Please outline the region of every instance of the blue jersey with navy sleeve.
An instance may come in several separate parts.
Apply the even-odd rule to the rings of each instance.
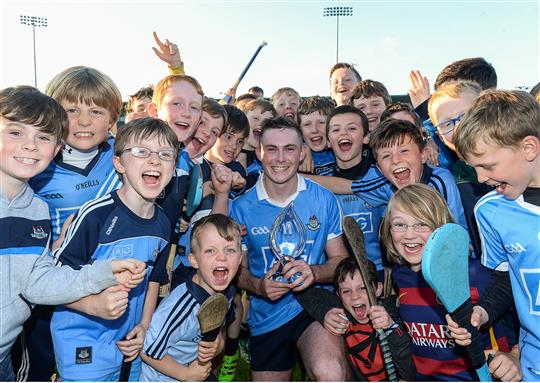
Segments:
[[[381,255],[379,236],[379,229],[385,210],[385,206],[381,205],[375,206],[371,205],[354,193],[349,195],[336,195],[342,209],[344,216],[349,216],[356,220],[360,226],[364,235],[367,256],[376,266],[377,270],[383,270]],[[366,157],[359,164],[352,168],[346,170],[335,167],[332,174],[334,176],[350,179],[360,179],[366,182],[373,180],[377,180],[380,176],[379,172],[374,167],[370,166]]]
[[[151,358],[161,360],[168,354],[173,360],[182,365],[187,365],[196,359],[198,354],[198,346],[201,339],[201,333],[198,320],[196,316],[202,303],[211,295],[201,287],[192,281],[190,276],[186,281],[177,286],[168,296],[163,299],[154,313],[144,341],[144,353]],[[161,373],[143,362],[140,377],[140,381],[177,381],[174,379]],[[234,315],[233,311],[232,302],[234,295],[235,287],[230,287],[224,292],[229,301],[229,311],[228,316]]]
[[[480,199],[475,208],[482,246],[482,264],[491,269],[509,272],[514,300],[521,326],[519,343],[522,373],[525,381],[540,381],[540,226],[540,207],[527,201],[522,195],[515,200],[511,200],[493,190]]]
[[[305,251],[301,258],[305,260],[307,264],[316,265],[326,263],[325,246],[327,241],[341,235],[342,212],[336,199],[331,192],[319,185],[298,175],[297,192],[286,201],[280,204],[270,199],[263,185],[264,172],[259,179],[255,187],[232,202],[230,216],[239,223],[246,226],[247,233],[243,238],[243,243],[247,247],[249,272],[256,278],[262,278],[269,271],[276,260],[269,246],[269,234],[273,223],[289,202],[294,201],[294,208],[305,225],[307,235]],[[303,310],[293,294],[289,292],[276,301],[272,301],[258,296],[252,296],[249,309],[249,322],[251,333],[256,336],[273,330],[288,322]]]
[[[53,241],[57,239],[61,231],[63,224],[69,215],[76,213],[84,203],[107,194],[121,186],[121,182],[113,166],[113,154],[114,138],[109,138],[109,140],[101,144],[98,149],[98,153],[83,170],[63,162],[61,153],[51,162],[45,171],[37,175],[30,180],[30,185],[37,194],[47,202],[51,216]]]
[[[81,209],[70,226],[65,239],[59,249],[54,252],[54,256],[58,263],[65,264],[75,269],[99,259],[119,259],[134,258],[146,263],[148,270],[144,281],[129,292],[129,302],[127,312],[116,320],[106,320],[69,309],[64,306],[57,306],[51,322],[51,329],[58,370],[61,375],[71,380],[98,380],[119,370],[122,363],[123,356],[115,342],[122,339],[141,319],[148,280],[164,283],[167,279],[165,266],[170,232],[170,223],[161,209],[156,205],[153,217],[146,219],[139,217],[123,204],[116,192],[88,202]]]
[[[312,150],[312,155],[314,166],[314,175],[332,175],[333,169],[335,165],[335,155],[331,149],[327,149],[317,152]]]

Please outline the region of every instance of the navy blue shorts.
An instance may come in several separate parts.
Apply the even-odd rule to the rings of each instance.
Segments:
[[[302,311],[299,315],[275,330],[259,335],[250,337],[249,347],[251,356],[251,369],[255,371],[286,371],[293,368],[297,358],[297,352],[296,343],[307,327],[315,320],[304,311]]]

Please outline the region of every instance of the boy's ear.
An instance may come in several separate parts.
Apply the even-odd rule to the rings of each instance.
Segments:
[[[525,157],[527,161],[531,162],[536,160],[539,154],[540,150],[540,142],[538,138],[533,136],[526,136],[521,142],[521,147],[524,152]]]
[[[377,282],[376,295],[378,299],[381,295],[383,291],[383,284],[381,282]]]
[[[369,143],[369,133],[365,135],[364,136],[362,141],[364,145],[370,144]]]
[[[155,118],[157,118],[158,114],[157,111],[157,107],[155,103],[151,102],[152,103],[148,104],[146,109],[149,116]]]
[[[198,269],[198,265],[197,260],[193,253],[191,251],[189,255],[188,254],[188,259],[190,263],[193,268]]]
[[[58,153],[62,147],[63,145],[63,143],[61,142],[57,144],[54,150],[54,154],[53,157],[55,157]]]
[[[427,146],[423,146],[425,147],[421,150],[421,160],[422,164],[425,164],[427,162],[428,156],[428,150]]]
[[[115,155],[114,157],[113,155],[113,163],[117,173],[121,174],[125,173],[125,169],[121,161],[120,157]]]
[[[262,159],[262,154],[263,152],[261,143],[259,143],[255,149],[256,156],[259,161],[263,160]]]
[[[308,147],[307,146],[305,143],[302,143],[300,157],[300,162],[301,164],[304,160],[307,154]]]

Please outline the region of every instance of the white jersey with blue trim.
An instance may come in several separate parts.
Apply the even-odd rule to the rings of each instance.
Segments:
[[[114,138],[110,138],[100,145],[97,154],[85,168],[81,169],[63,162],[61,153],[50,163],[47,169],[30,180],[30,185],[36,194],[47,202],[51,218],[52,228],[52,237],[53,241],[57,239],[61,231],[63,224],[69,215],[77,213],[81,206],[92,199],[101,197],[121,187],[122,184],[113,166],[113,154]]]
[[[71,380],[98,380],[102,377],[119,371],[123,357],[115,342],[123,339],[141,320],[148,280],[162,283],[167,281],[166,262],[168,251],[168,240],[171,230],[169,221],[162,210],[156,204],[153,217],[144,219],[132,212],[120,199],[115,191],[110,194],[84,204],[70,226],[61,247],[55,251],[53,255],[58,264],[64,264],[77,269],[96,260],[134,258],[146,263],[148,270],[144,281],[129,292],[129,303],[126,313],[116,320],[106,320],[70,309],[64,306],[57,306],[51,322],[51,329],[57,366],[61,375]]]
[[[509,272],[515,304],[521,325],[519,342],[521,359],[521,365],[524,381],[540,381],[540,226],[540,207],[534,204],[526,202],[522,195],[515,200],[511,200],[493,190],[479,200],[475,208],[475,214],[478,224],[482,246],[482,264],[491,269]]]
[[[185,366],[197,359],[199,343],[202,337],[198,320],[196,316],[202,303],[209,297],[209,293],[189,279],[176,287],[168,296],[163,299],[154,313],[144,341],[144,353],[149,357],[161,361],[167,354],[176,362]],[[143,362],[139,381],[176,381],[175,379],[159,372],[149,365]],[[231,309],[235,288],[228,288],[225,293],[229,301],[229,309]]]
[[[254,277],[261,278],[268,272],[276,261],[269,244],[269,233],[274,222],[282,211],[290,202],[294,200],[294,208],[305,225],[307,236],[305,251],[300,257],[312,266],[326,263],[325,246],[327,241],[342,235],[342,213],[336,198],[331,192],[319,185],[298,175],[297,191],[286,201],[282,203],[272,201],[265,190],[263,181],[264,177],[264,172],[257,182],[256,186],[232,202],[230,216],[239,223],[246,226],[247,233],[243,238],[243,244],[247,247],[249,270]],[[249,311],[249,322],[251,333],[257,335],[269,332],[283,325],[300,313],[302,308],[291,291],[275,301],[256,296],[252,296]]]

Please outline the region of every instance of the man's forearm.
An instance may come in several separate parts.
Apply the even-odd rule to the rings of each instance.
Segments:
[[[250,292],[256,295],[263,296],[260,288],[261,283],[260,279],[253,276],[250,272],[244,265],[240,265],[237,276],[237,286],[240,288]]]
[[[336,256],[329,258],[325,264],[317,265],[310,265],[314,275],[315,283],[332,283],[335,269],[340,261],[347,257],[347,255]]]

